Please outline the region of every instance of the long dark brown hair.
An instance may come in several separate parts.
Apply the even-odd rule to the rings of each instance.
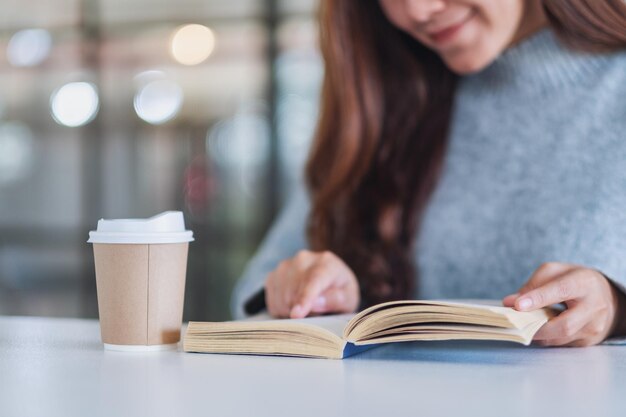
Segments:
[[[306,176],[312,203],[307,235],[312,249],[333,251],[351,267],[359,279],[363,304],[368,305],[384,301],[411,297],[417,276],[413,262],[412,245],[425,207],[438,179],[446,149],[457,76],[448,69],[437,55],[391,24],[384,14],[378,0],[322,0],[320,11],[320,42],[325,64],[325,76],[322,90],[320,119],[306,169]],[[543,0],[543,6],[551,27],[568,46],[589,51],[609,51],[626,47],[626,3],[622,0]]]

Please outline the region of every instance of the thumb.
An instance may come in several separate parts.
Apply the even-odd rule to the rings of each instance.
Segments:
[[[347,299],[345,288],[330,288],[317,297],[313,303],[311,311],[315,313],[338,313],[349,312],[352,310]]]

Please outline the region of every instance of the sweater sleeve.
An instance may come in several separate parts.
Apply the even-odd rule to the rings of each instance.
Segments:
[[[231,299],[231,313],[234,319],[240,319],[246,317],[244,306],[248,300],[264,288],[264,284],[268,273],[275,269],[279,262],[293,256],[300,250],[309,248],[306,238],[306,225],[310,208],[308,196],[304,187],[300,185],[291,196],[262,242],[256,253],[247,265],[242,275],[235,286]]]

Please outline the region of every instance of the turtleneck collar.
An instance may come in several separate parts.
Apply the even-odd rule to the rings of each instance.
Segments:
[[[487,67],[479,72],[462,78],[467,82],[476,82],[497,88],[514,87],[522,87],[529,90],[536,88],[544,90],[556,87],[562,87],[575,83],[579,83],[585,79],[594,76],[603,65],[610,61],[607,54],[600,54],[577,51],[567,47],[559,40],[550,28],[544,28],[507,49]]]

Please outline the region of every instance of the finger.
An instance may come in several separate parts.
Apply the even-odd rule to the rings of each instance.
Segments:
[[[571,341],[583,337],[580,331],[584,328],[588,321],[588,316],[580,312],[580,307],[566,310],[543,325],[535,335],[533,339],[546,341],[553,340],[566,340]]]
[[[266,293],[266,300],[268,300],[268,294],[269,296],[269,300],[268,309],[273,316],[280,318],[284,318],[289,317],[290,310],[290,306],[285,302],[286,297],[285,294],[286,289],[280,288],[275,291],[271,293]]]
[[[311,311],[314,300],[334,284],[337,280],[333,271],[325,266],[319,264],[309,269],[308,276],[305,280],[305,283],[295,300],[294,304],[289,315],[293,318],[301,318],[307,316]]]
[[[595,345],[600,343],[599,341],[595,342],[590,339],[578,339],[564,345],[562,346],[571,347],[586,347]]]
[[[285,278],[283,281],[283,287],[284,295],[283,297],[286,317],[291,317],[291,313],[294,307],[299,303],[302,293],[307,285],[311,274],[311,270],[314,270],[315,264],[311,262],[311,252],[305,251],[300,251],[293,259],[285,273]]]
[[[314,264],[316,257],[316,253],[306,250],[300,250],[294,255],[292,259],[297,268],[303,270],[308,268]]]
[[[533,273],[526,283],[518,290],[518,294],[522,294],[539,287],[552,280],[576,268],[574,265],[555,262],[547,262],[541,264]]]
[[[267,286],[266,285],[265,296],[265,301],[268,313],[273,317],[277,317],[276,310],[272,295],[272,292],[268,290]]]
[[[568,339],[549,341],[555,345],[558,343],[559,346],[580,347],[592,346],[601,343],[605,338],[602,331],[598,329],[598,321],[589,321],[571,340],[566,340]]]
[[[516,299],[521,295],[519,293],[515,293],[513,294],[507,295],[507,296],[503,298],[502,302],[503,306],[508,307],[513,307]]]
[[[287,311],[286,316],[292,318],[301,318],[306,316],[306,314],[300,314],[301,305],[299,305],[301,300],[301,295],[308,283],[307,271],[294,270],[289,279],[290,285],[285,285],[290,287],[286,291],[290,292],[285,294],[286,306]],[[294,309],[299,312],[295,316],[293,315]]]
[[[330,288],[316,298],[312,305],[311,311],[315,313],[348,313],[354,310],[353,302],[349,298],[349,296],[345,288]]]
[[[550,281],[541,286],[529,291],[518,298],[515,302],[515,308],[520,311],[529,311],[559,303],[577,299],[585,294],[585,287],[584,282],[579,274],[570,273]]]
[[[267,309],[270,315],[274,317],[284,317],[281,307],[280,299],[277,295],[279,290],[275,285],[276,275],[275,271],[268,274],[266,281],[265,288],[265,298]]]
[[[539,345],[549,347],[566,347],[577,346],[579,340],[574,338],[559,338],[555,339],[534,341]]]
[[[294,289],[296,282],[293,278],[293,263],[289,260],[284,260],[278,264],[277,268],[269,274],[265,284],[266,294],[266,304],[268,308],[268,312],[273,316],[278,317],[288,317],[291,309],[291,300],[296,289]]]
[[[286,301],[289,313],[298,302],[301,294],[307,284],[307,276],[310,272],[309,270],[321,262],[326,262],[326,257],[321,253],[312,252],[307,250],[301,250],[293,257],[293,261],[288,276],[288,282],[291,287]]]
[[[515,307],[515,301],[521,295],[546,283],[570,271],[576,267],[574,265],[554,262],[547,262],[540,265],[534,272],[529,279],[516,293],[508,295],[502,299],[503,306],[508,307]]]
[[[285,316],[289,316],[292,307],[295,299],[298,293],[301,282],[298,269],[294,262],[290,262],[289,267],[285,269],[283,277],[281,281],[282,305],[285,311]]]
[[[293,305],[293,301],[295,297],[296,291],[294,288],[294,285],[290,285],[286,283],[281,289],[281,293],[280,295],[281,299],[280,308],[281,313],[281,317],[289,317]]]

